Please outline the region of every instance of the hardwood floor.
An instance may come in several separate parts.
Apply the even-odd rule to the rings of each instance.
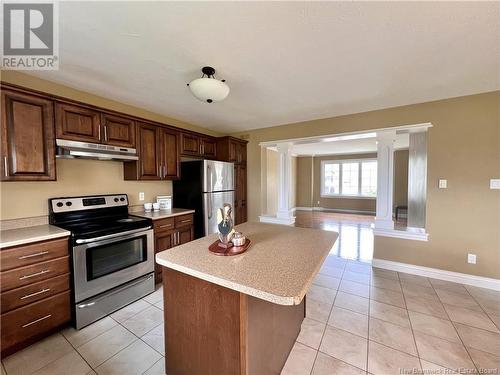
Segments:
[[[370,215],[361,215],[313,211],[314,212],[302,211],[297,211],[295,226],[320,229],[330,231],[334,231],[339,233],[339,238],[330,253],[345,259],[356,260],[364,262],[371,262],[373,255],[373,231],[371,227],[374,221],[375,217]]]

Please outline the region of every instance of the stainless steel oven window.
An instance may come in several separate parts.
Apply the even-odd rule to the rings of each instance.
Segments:
[[[141,263],[147,261],[147,240],[146,235],[132,239],[127,239],[95,247],[87,248],[86,252],[87,270],[87,280],[93,280],[98,278]]]

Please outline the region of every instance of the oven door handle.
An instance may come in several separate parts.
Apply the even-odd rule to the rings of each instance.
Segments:
[[[149,227],[132,230],[127,231],[114,234],[107,235],[88,239],[77,239],[76,242],[78,244],[84,244],[109,239],[121,237],[137,233],[146,231],[152,228],[151,227],[150,225]]]

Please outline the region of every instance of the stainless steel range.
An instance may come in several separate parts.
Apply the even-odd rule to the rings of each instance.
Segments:
[[[154,291],[154,248],[152,222],[148,219],[128,215],[128,199],[126,194],[56,198],[49,199],[50,223],[65,229],[71,231],[74,317],[75,327],[79,329],[140,298]]]

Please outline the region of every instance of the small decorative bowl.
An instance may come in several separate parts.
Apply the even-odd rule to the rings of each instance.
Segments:
[[[241,232],[235,232],[233,235],[232,242],[234,246],[242,246],[245,244],[246,238]]]

